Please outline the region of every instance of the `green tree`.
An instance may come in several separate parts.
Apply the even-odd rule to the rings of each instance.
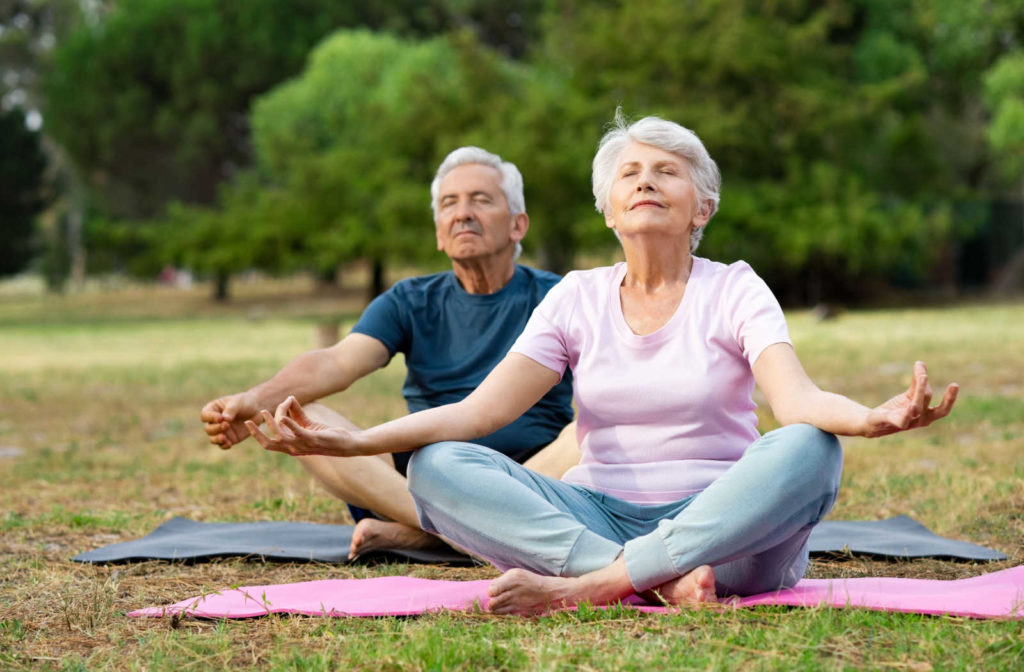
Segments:
[[[33,129],[41,128],[40,142],[49,166],[51,197],[48,210],[43,217],[38,218],[38,244],[36,251],[42,255],[41,264],[50,289],[61,290],[69,275],[77,288],[85,282],[85,252],[82,237],[82,223],[87,200],[75,167],[44,124],[42,82],[52,66],[55,47],[80,25],[100,19],[108,10],[109,0],[97,0],[87,3],[76,0],[8,0],[0,3],[0,87],[0,107],[18,106],[27,111],[27,118]]]
[[[996,3],[946,3],[923,0],[861,0],[849,3],[819,3],[802,0],[766,4],[752,0],[712,0],[695,4],[653,0],[640,12],[621,0],[598,3],[564,0],[552,4],[544,22],[546,38],[535,59],[561,70],[606,120],[618,104],[631,114],[660,114],[697,130],[719,163],[725,176],[722,209],[711,224],[701,250],[722,259],[743,257],[753,262],[789,300],[810,301],[853,294],[868,284],[900,277],[923,278],[955,233],[952,213],[957,200],[976,196],[985,183],[985,152],[978,124],[979,72],[999,53],[1001,25],[1019,26],[1020,10],[991,9]],[[961,40],[958,25],[968,32]]]
[[[1004,176],[1013,179],[1021,180],[1020,184],[1024,189],[1024,105],[1024,49],[1006,55],[987,72],[984,80],[986,100],[993,116],[987,131],[987,140],[1000,159]]]
[[[58,48],[54,68],[47,81],[47,124],[75,162],[87,170],[90,184],[103,198],[101,203],[111,215],[140,219],[157,214],[171,197],[200,204],[214,201],[218,183],[249,162],[249,146],[246,113],[251,99],[299,69],[309,48],[336,26],[359,22],[361,5],[314,0],[283,3],[272,0],[255,0],[239,3],[222,0],[125,0],[103,21],[81,27]]]
[[[342,262],[360,258],[370,259],[375,268],[373,293],[383,290],[384,265],[391,260],[425,260],[433,250],[428,188],[438,161],[490,113],[491,101],[501,96],[512,68],[502,58],[493,57],[469,35],[453,40],[439,38],[418,42],[363,30],[343,31],[329,38],[311,53],[306,70],[255,101],[251,117],[257,166],[224,190],[216,210],[200,215],[192,208],[172,211],[169,240],[174,240],[180,258],[201,268],[236,269],[246,264],[272,271],[309,270],[324,278],[333,274]],[[470,78],[465,49],[486,61],[487,76]],[[194,221],[189,231],[182,224],[191,217]]]
[[[364,26],[412,36],[438,33],[452,25],[464,25],[508,49],[521,51],[526,28],[540,4],[535,0],[513,3],[504,13],[487,10],[487,3],[440,0],[399,0],[387,3],[341,3],[328,0],[251,0],[241,3],[224,0],[123,0],[58,43],[54,68],[46,79],[47,125],[85,177],[101,217],[89,225],[95,240],[145,239],[147,235],[125,236],[117,221],[147,221],[162,215],[167,203],[212,204],[218,200],[219,186],[253,163],[248,111],[254,98],[300,69],[310,48],[331,31],[343,26]],[[117,229],[107,236],[100,230],[109,224]]]
[[[986,101],[992,112],[992,117],[986,136],[1002,170],[1002,176],[1010,183],[1016,182],[1021,205],[1019,212],[1024,213],[1024,49],[1009,53],[997,62],[985,76]],[[1024,282],[1024,247],[1020,247],[1007,262],[995,278],[993,289],[997,292],[1007,293],[1020,288]]]
[[[24,111],[16,108],[8,111],[0,111],[0,230],[4,243],[0,248],[0,276],[14,274],[26,268],[32,260],[35,240],[34,219],[45,206],[44,189],[44,176],[46,161],[41,148],[39,134],[26,128]]]
[[[574,268],[577,252],[613,247],[616,239],[603,228],[592,226],[597,218],[590,193],[590,165],[604,119],[597,120],[592,106],[573,87],[561,71],[542,64],[517,67],[500,94],[489,97],[488,112],[481,124],[466,136],[465,143],[483,146],[517,164],[523,174],[527,208],[531,221],[530,233],[524,241],[527,251],[537,253],[539,266],[563,274]],[[485,65],[479,72],[486,78],[487,69]],[[480,69],[480,58],[472,60]]]

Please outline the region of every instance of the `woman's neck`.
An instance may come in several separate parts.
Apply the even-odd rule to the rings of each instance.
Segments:
[[[681,245],[678,237],[657,237],[645,236],[639,240],[623,237],[622,244],[626,259],[627,271],[622,286],[638,290],[642,293],[654,293],[665,289],[685,287],[691,272],[693,259],[689,251],[689,240],[685,240],[685,246]]]

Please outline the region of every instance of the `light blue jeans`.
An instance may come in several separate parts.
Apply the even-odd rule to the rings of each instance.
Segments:
[[[469,443],[445,442],[427,445],[416,452],[409,465],[409,484],[423,529],[442,535],[503,570],[516,567],[551,576],[576,576],[608,566],[622,553],[632,585],[638,592],[653,588],[705,564],[714,566],[718,595],[748,595],[792,586],[802,577],[808,562],[807,540],[811,530],[831,508],[838,493],[843,453],[836,437],[809,425],[792,425],[768,433],[751,445],[741,459],[703,491],[678,502],[661,505],[638,505],[586,488],[539,475],[490,449]]]

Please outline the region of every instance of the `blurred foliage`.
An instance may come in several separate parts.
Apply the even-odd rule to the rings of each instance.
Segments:
[[[993,120],[987,131],[988,141],[1000,157],[1005,176],[1024,182],[1024,50],[1019,50],[1002,57],[985,76],[985,88],[986,98],[993,112]]]
[[[95,21],[105,10],[110,0],[92,0],[87,3],[80,0],[0,0],[0,89],[4,89],[4,107],[17,105],[31,110],[39,105],[39,84],[52,64],[54,48],[84,22]]]
[[[998,44],[999,30],[982,19],[983,9],[970,14],[975,25],[990,32],[976,35],[981,48],[972,50],[944,39],[945,32],[967,19],[941,3],[898,1],[830,2],[719,0],[691,3],[651,0],[640,13],[627,3],[562,0],[549,19],[544,59],[561,64],[573,84],[608,117],[617,104],[630,113],[655,113],[698,130],[724,174],[722,209],[710,225],[700,252],[722,260],[746,258],[790,301],[813,302],[826,298],[847,298],[847,287],[863,291],[866,279],[923,278],[955,233],[950,213],[954,200],[970,196],[984,179],[984,148],[976,103],[980,81],[964,72],[964,61]]]
[[[299,69],[309,48],[336,26],[363,21],[359,8],[364,4],[309,0],[282,3],[275,0],[250,0],[241,4],[224,0],[122,0],[105,20],[73,32],[57,53],[54,69],[47,82],[47,122],[53,135],[78,164],[88,169],[92,186],[104,196],[104,206],[113,215],[135,218],[157,215],[167,200],[175,196],[191,202],[213,202],[218,183],[248,162],[248,132],[245,115],[252,98]]]
[[[496,58],[487,78],[470,82],[456,43],[441,38],[411,43],[389,35],[359,30],[337,33],[314,50],[304,72],[256,101],[251,117],[257,164],[221,191],[217,209],[173,204],[161,225],[178,261],[200,271],[219,272],[255,266],[270,271],[312,270],[321,277],[330,277],[342,259],[367,258],[379,266],[391,259],[423,260],[432,249],[429,200],[426,189],[437,164],[462,130],[480,125],[484,109],[471,101],[497,95],[509,68]]]
[[[421,262],[432,249],[427,186],[439,159],[459,144],[479,144],[515,162],[524,173],[532,230],[525,242],[545,267],[565,272],[579,255],[614,246],[614,239],[592,209],[588,168],[603,127],[620,104],[629,116],[657,114],[697,130],[725,175],[721,209],[702,244],[701,254],[724,260],[747,258],[788,302],[853,299],[873,287],[953,283],[952,251],[986,220],[977,204],[1001,197],[1024,169],[1023,0],[962,4],[937,0],[705,0],[649,0],[642,9],[623,0],[443,0],[361,3],[200,0],[123,0],[98,20],[85,22],[59,45],[47,89],[46,128],[83,170],[100,213],[88,228],[91,243],[122,246],[92,259],[148,272],[169,261],[223,278],[248,267],[283,273],[304,268],[326,278],[347,261],[369,258],[378,269],[397,259]]]
[[[46,162],[42,151],[39,134],[26,128],[24,111],[15,108],[9,111],[0,111],[0,234],[4,242],[0,249],[0,276],[14,274],[26,268],[32,260],[34,243],[34,217],[45,207],[45,195],[44,191]]]

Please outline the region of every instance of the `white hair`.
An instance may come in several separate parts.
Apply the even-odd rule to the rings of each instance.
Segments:
[[[717,165],[695,133],[679,124],[656,117],[650,116],[630,124],[623,115],[620,107],[616,112],[611,128],[602,138],[592,164],[592,183],[596,209],[603,214],[607,208],[611,189],[621,153],[632,143],[647,144],[677,155],[686,160],[690,170],[690,175],[701,210],[710,218],[717,211],[720,198],[721,178]],[[697,249],[705,227],[693,227],[689,243],[691,253]]]
[[[475,146],[464,146],[451,151],[441,163],[431,184],[431,203],[435,224],[438,222],[439,212],[440,185],[445,176],[456,167],[469,164],[485,165],[496,169],[501,175],[500,187],[506,199],[512,217],[526,212],[522,175],[519,170],[513,163],[503,160],[500,156]],[[522,245],[517,241],[513,259],[518,259],[522,252]]]

